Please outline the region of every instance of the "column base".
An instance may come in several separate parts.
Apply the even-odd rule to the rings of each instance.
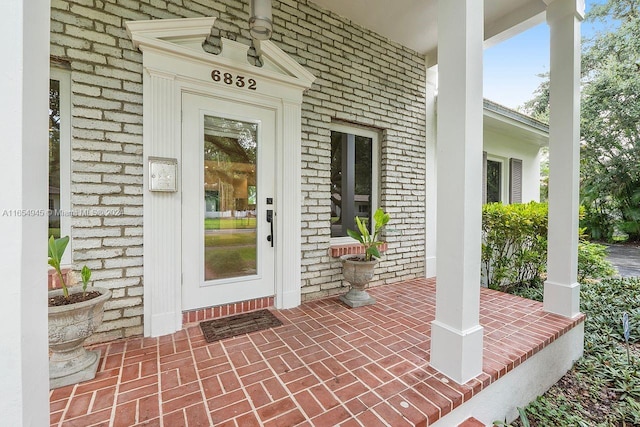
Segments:
[[[432,367],[439,371],[459,384],[463,384],[476,377],[482,373],[483,353],[483,328],[479,325],[463,331],[457,330],[436,320],[431,323],[431,353],[430,358]]]
[[[574,318],[580,314],[580,283],[575,283],[566,285],[549,281],[544,282],[544,294],[543,299],[545,311],[570,318]]]
[[[292,291],[283,291],[280,297],[276,296],[275,301],[275,305],[277,309],[288,309],[298,307],[301,303],[301,295],[299,286],[296,290]]]

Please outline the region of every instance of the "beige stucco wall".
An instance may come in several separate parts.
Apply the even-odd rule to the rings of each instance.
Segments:
[[[504,202],[508,204],[509,159],[513,158],[522,160],[522,202],[536,201],[540,201],[540,171],[541,149],[538,144],[519,140],[516,136],[505,133],[485,129],[484,134],[484,148],[490,160],[499,160],[503,162],[504,171],[503,176],[507,178]]]

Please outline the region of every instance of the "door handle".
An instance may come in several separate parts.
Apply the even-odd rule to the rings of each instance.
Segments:
[[[270,233],[267,237],[267,241],[271,242],[271,247],[274,247],[273,225],[274,221],[273,220],[273,210],[270,209],[266,211],[266,220],[270,225]]]

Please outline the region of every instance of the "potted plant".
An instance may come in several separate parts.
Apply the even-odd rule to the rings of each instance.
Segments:
[[[104,310],[103,305],[111,296],[111,290],[95,287],[87,288],[91,275],[91,270],[85,265],[81,271],[82,286],[69,287],[61,269],[61,261],[69,240],[68,236],[56,239],[51,236],[48,242],[48,263],[55,269],[61,288],[48,291],[48,336],[50,353],[49,366],[50,389],[56,388],[94,378],[101,355],[101,350],[88,351],[83,347],[83,343],[97,328],[102,322]]]
[[[348,235],[362,244],[364,248],[364,253],[355,255],[353,254],[343,255],[341,259],[343,266],[343,275],[345,280],[351,284],[351,289],[346,294],[341,296],[340,300],[352,308],[367,305],[374,304],[375,300],[365,291],[365,287],[373,277],[375,268],[381,256],[378,248],[385,243],[379,240],[379,235],[390,219],[390,215],[380,208],[374,213],[373,220],[373,233],[370,233],[368,227],[357,215],[355,219],[358,231],[351,230],[347,230]]]

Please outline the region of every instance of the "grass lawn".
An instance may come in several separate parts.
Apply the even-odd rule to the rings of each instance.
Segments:
[[[256,250],[255,245],[233,246],[226,246],[218,248],[209,247],[205,248],[205,280],[211,280],[235,277],[256,274]]]
[[[246,232],[248,233],[211,234],[205,235],[205,248],[226,246],[225,247],[231,246],[246,245],[254,244],[255,246],[256,240],[256,232],[252,233]]]
[[[256,228],[256,217],[247,218],[205,218],[205,230],[230,229],[247,229]]]
[[[512,426],[560,426],[599,427],[640,426],[640,278],[608,278],[601,281],[583,284],[581,288],[581,311],[586,314],[584,355],[562,379],[542,396],[525,408],[527,422],[515,421]],[[512,293],[542,301],[542,286],[517,289]],[[622,319],[625,312],[629,315],[630,332],[629,360],[625,343]]]

